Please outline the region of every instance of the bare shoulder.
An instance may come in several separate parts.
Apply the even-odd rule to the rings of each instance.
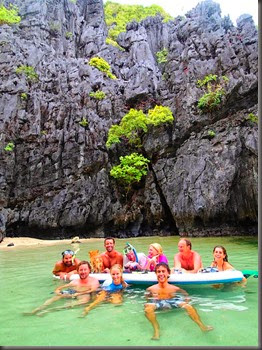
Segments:
[[[224,262],[224,269],[227,270],[231,270],[235,268],[229,263],[227,262]]]
[[[153,285],[152,286],[147,288],[147,291],[153,293],[155,293],[159,291],[159,285],[157,284]]]
[[[166,287],[166,290],[172,292],[176,292],[176,291],[180,290],[180,288],[176,286],[169,283],[168,283]]]
[[[56,271],[60,271],[61,268],[63,268],[63,264],[62,261],[57,261],[54,266],[54,270]]]
[[[192,251],[193,253],[194,258],[197,259],[201,259],[201,257],[199,253],[195,251]]]
[[[99,280],[95,277],[89,276],[89,280],[92,282],[99,283]]]

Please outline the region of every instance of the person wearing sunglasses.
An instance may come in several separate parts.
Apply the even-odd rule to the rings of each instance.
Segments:
[[[124,266],[125,272],[140,271],[146,270],[145,269],[147,262],[147,258],[145,254],[143,253],[137,253],[135,248],[129,243],[126,243],[126,245],[123,251],[124,255]]]
[[[71,250],[66,250],[62,252],[62,260],[57,261],[53,269],[53,275],[58,276],[62,279],[69,281],[72,274],[77,274],[77,268],[80,261],[79,259],[75,257],[75,252]]]

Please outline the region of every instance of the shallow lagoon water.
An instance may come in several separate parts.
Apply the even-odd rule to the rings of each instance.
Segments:
[[[176,309],[169,312],[158,312],[157,316],[160,326],[161,337],[159,341],[151,340],[153,329],[145,317],[143,311],[145,287],[130,287],[124,294],[124,302],[121,306],[104,303],[94,309],[84,318],[80,318],[82,307],[47,313],[42,316],[24,316],[23,312],[30,311],[41,304],[48,298],[52,297],[53,290],[64,282],[57,280],[53,280],[51,272],[55,262],[60,259],[62,251],[73,246],[66,244],[50,246],[16,247],[0,251],[2,267],[0,273],[2,283],[1,290],[1,308],[0,312],[2,323],[0,330],[0,341],[3,346],[155,346],[258,346],[258,279],[250,277],[245,288],[228,285],[216,290],[210,286],[182,286],[190,295],[192,304],[197,310],[203,322],[214,327],[214,331],[203,333],[199,328],[182,309]],[[212,249],[217,244],[224,245],[227,249],[230,261],[236,269],[258,269],[258,254],[257,239],[253,237],[213,237],[211,238],[191,238],[193,248],[201,254],[204,266],[209,266],[212,260]],[[116,249],[121,252],[127,240],[139,251],[147,252],[150,243],[157,242],[161,244],[169,260],[170,266],[173,266],[173,257],[177,249],[178,236],[173,237],[148,237],[124,239],[117,239]],[[88,259],[88,251],[96,249],[103,251],[103,240],[99,241],[88,241],[79,245],[80,250],[77,254],[78,259]],[[57,301],[53,306],[63,305],[65,300]]]

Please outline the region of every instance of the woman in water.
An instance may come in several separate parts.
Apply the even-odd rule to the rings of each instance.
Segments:
[[[128,286],[126,282],[124,281],[122,273],[123,271],[121,265],[117,264],[116,264],[111,267],[110,272],[112,279],[111,283],[108,283],[107,279],[104,283],[103,283],[101,292],[99,292],[95,300],[89,305],[84,309],[82,316],[85,316],[88,312],[106,299],[109,299],[110,302],[114,304],[121,304],[122,302],[122,291]]]
[[[222,246],[218,245],[219,246],[215,246],[213,250],[213,255],[214,259],[211,264],[210,266],[216,268],[217,268],[218,271],[235,270],[233,266],[228,262],[228,257],[226,249]],[[242,281],[234,283],[237,285],[240,285],[244,287],[245,287],[247,279],[244,276],[242,280]],[[218,286],[219,285],[215,285],[217,289]]]
[[[234,270],[234,267],[228,262],[228,258],[226,250],[223,246],[215,246],[213,250],[213,255],[214,259],[212,262],[210,266],[218,269],[218,271],[233,270]]]
[[[166,256],[163,254],[163,250],[160,244],[156,243],[154,243],[149,246],[148,256],[147,257],[148,259],[146,267],[146,270],[154,271],[157,264],[163,262],[167,264],[168,264],[168,260]]]

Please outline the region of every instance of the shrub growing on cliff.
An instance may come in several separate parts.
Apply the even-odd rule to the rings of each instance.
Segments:
[[[109,130],[106,145],[109,148],[112,144],[121,142],[121,138],[126,138],[130,144],[133,144],[138,147],[141,147],[141,134],[148,132],[148,125],[159,126],[160,124],[173,122],[174,118],[171,110],[167,107],[159,106],[155,106],[154,109],[149,110],[147,115],[142,112],[144,111],[134,109],[130,109],[129,113],[124,116],[121,121],[119,125],[113,125]]]
[[[17,7],[12,5],[12,4],[9,5],[9,9],[3,5],[1,3],[0,6],[0,25],[6,24],[9,25],[16,24],[20,22],[21,20],[21,18],[18,14],[18,9]]]
[[[256,114],[250,113],[249,113],[247,117],[245,119],[252,122],[252,123],[256,123],[257,125],[258,121],[258,116],[254,115]]]
[[[111,45],[118,48],[119,50],[124,51],[124,48],[123,48],[114,40],[108,37],[106,39],[106,43],[107,45]]]
[[[166,63],[167,61],[168,50],[165,48],[162,50],[157,52],[156,54],[157,58],[157,62],[161,64],[162,63]]]
[[[104,99],[106,96],[106,95],[103,91],[99,90],[95,91],[97,92],[91,92],[90,91],[89,96],[95,99],[100,100]]]
[[[13,151],[15,146],[13,142],[9,142],[5,147],[4,149],[5,151],[9,151],[9,152]]]
[[[89,64],[89,65],[94,67],[103,72],[110,78],[112,79],[116,79],[116,76],[111,72],[111,68],[108,62],[102,58],[98,57],[94,57],[90,59]]]
[[[28,98],[28,94],[24,92],[20,94],[21,99],[23,100],[27,100]]]
[[[166,21],[173,18],[163,10],[160,6],[156,5],[152,5],[148,7],[145,7],[141,5],[122,5],[118,3],[107,1],[104,6],[105,16],[106,23],[108,27],[108,34],[109,38],[115,41],[119,34],[126,31],[126,25],[130,22],[134,21],[139,22],[149,16],[155,16],[159,13],[163,17],[165,22]]]
[[[122,155],[120,158],[120,164],[116,166],[112,167],[111,172],[110,170],[110,175],[124,184],[129,186],[132,184],[140,181],[142,177],[146,175],[148,170],[148,165],[147,165],[150,161],[146,158],[136,153],[131,154],[123,157]]]
[[[197,82],[197,86],[205,89],[208,91],[199,99],[198,103],[198,107],[201,111],[206,112],[210,112],[216,109],[221,104],[223,95],[225,94],[225,90],[224,87],[227,83],[229,79],[225,76],[222,76],[219,80],[217,76],[218,75],[213,75],[211,74],[206,76],[203,80],[198,80]]]
[[[207,132],[209,139],[210,137],[210,139],[215,137],[216,133],[212,130],[208,130],[208,134]]]
[[[164,123],[172,123],[174,119],[172,112],[169,107],[160,106],[156,105],[154,108],[155,109],[150,109],[148,112],[148,116],[147,121],[148,119],[148,124],[151,124],[155,126],[158,126]]]
[[[35,69],[31,66],[26,65],[22,65],[17,68],[16,69],[16,74],[24,74],[26,77],[28,81],[30,81],[34,82],[38,81],[38,75],[35,71]]]
[[[86,118],[84,116],[81,121],[79,123],[81,126],[86,127],[88,126],[88,122]]]

